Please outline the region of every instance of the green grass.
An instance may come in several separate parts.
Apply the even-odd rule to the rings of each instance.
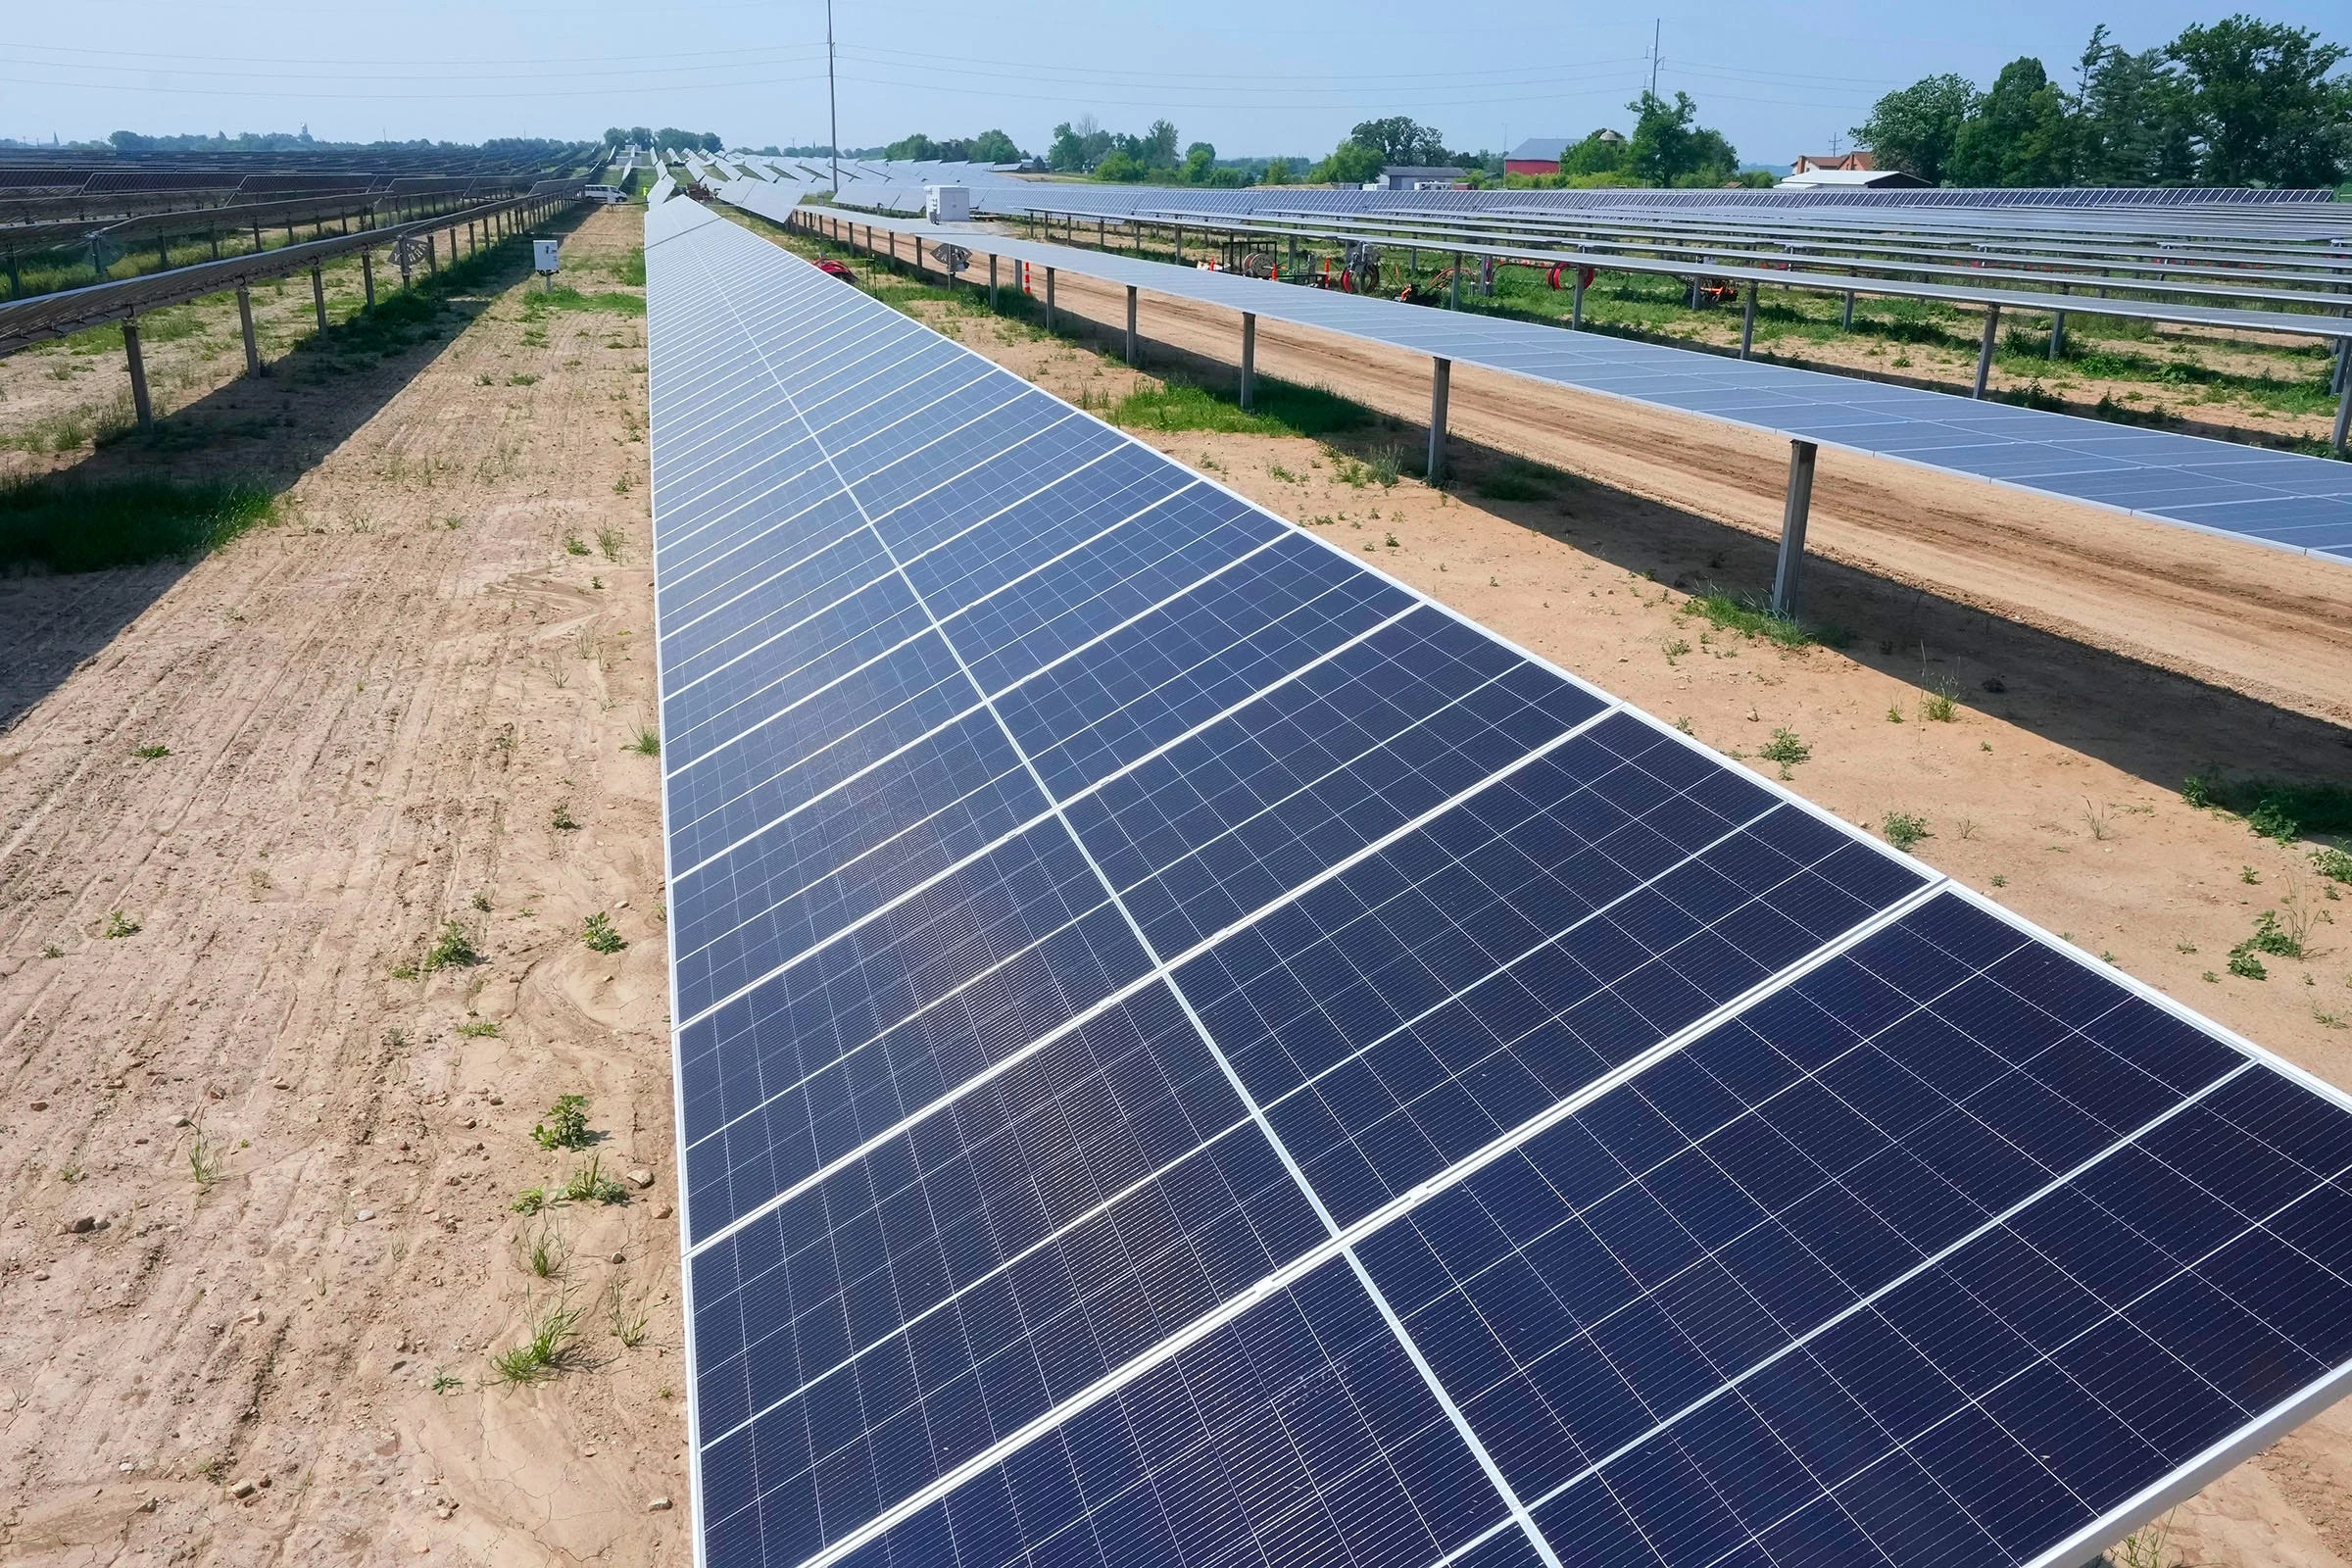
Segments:
[[[570,1172],[556,1195],[562,1201],[583,1203],[623,1204],[629,1200],[629,1192],[624,1184],[601,1171],[601,1156],[593,1156],[588,1163]]]
[[[36,477],[0,484],[0,573],[30,569],[71,574],[200,556],[277,516],[274,499],[257,486],[232,482],[183,483],[155,479],[92,483]]]
[[[583,1310],[571,1307],[563,1298],[530,1315],[528,1339],[520,1346],[491,1356],[491,1365],[501,1382],[522,1384],[546,1380],[568,1368],[577,1359],[576,1331]]]
[[[584,293],[568,285],[561,285],[552,290],[533,289],[526,293],[523,308],[526,319],[536,319],[556,311],[581,312],[592,311],[642,317],[647,310],[644,296],[613,291]],[[637,263],[637,282],[643,281],[643,262],[641,254]]]
[[[421,967],[427,973],[447,967],[472,967],[485,961],[475,945],[470,933],[462,921],[454,917],[446,919],[440,932],[425,954]]]
[[[1927,820],[1922,816],[1910,812],[1890,811],[1884,816],[1881,826],[1882,833],[1888,843],[1899,850],[1908,852],[1931,834]]]
[[[1556,495],[1562,476],[1541,466],[1513,458],[1499,467],[1484,475],[1473,484],[1476,494],[1483,499],[1506,503],[1529,503],[1550,500]]]
[[[2258,835],[2288,843],[2305,833],[2352,834],[2352,786],[2331,782],[2229,775],[2218,771],[2190,776],[2183,784],[2182,797],[2192,806],[2225,809],[2246,818],[2249,828]]]
[[[1775,612],[1767,606],[1750,599],[1713,592],[1692,597],[1682,606],[1680,613],[1706,619],[1715,629],[1740,632],[1746,636],[1766,639],[1781,647],[1795,649],[1817,644],[1840,648],[1851,637],[1839,628],[1820,625]]]
[[[603,955],[611,955],[624,950],[629,944],[612,924],[608,915],[601,910],[587,917],[584,923],[582,938],[585,945],[593,951]]]
[[[1359,428],[1371,419],[1368,410],[1326,390],[1259,377],[1253,385],[1253,410],[1245,414],[1234,397],[1175,379],[1160,387],[1140,389],[1119,401],[1110,412],[1110,421],[1124,427],[1170,431],[1199,431],[1285,436],[1318,437]]]

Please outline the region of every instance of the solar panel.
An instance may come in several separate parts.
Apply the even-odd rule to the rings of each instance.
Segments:
[[[690,202],[648,212],[654,510],[697,1530],[709,1564],[1811,1563],[2075,1562],[2335,1394],[2352,1349],[2352,1117],[2340,1097],[1740,768]]]
[[[1036,268],[1050,267],[1591,392],[1692,413],[1788,437],[1915,464],[2339,563],[2352,563],[2352,465],[2164,431],[2124,429],[2087,418],[1510,319],[1462,314],[995,235],[971,236],[989,250]],[[793,216],[790,204],[753,190],[728,199],[781,222]],[[920,220],[862,214],[843,220],[919,235],[938,231]]]

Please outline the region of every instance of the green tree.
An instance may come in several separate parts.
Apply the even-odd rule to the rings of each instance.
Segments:
[[[2071,106],[2064,91],[2051,81],[2040,60],[2024,56],[2003,67],[1991,89],[1978,102],[1976,113],[1962,125],[1949,173],[1960,185],[1993,187],[2050,187],[2070,184],[2074,176],[2074,124]]]
[[[1200,185],[1212,182],[1215,174],[1215,150],[1212,144],[1197,141],[1188,148],[1179,172],[1185,183]]]
[[[1560,161],[1560,172],[1572,176],[1615,175],[1627,171],[1629,149],[1625,138],[1613,131],[1603,128],[1565,149]]]
[[[1380,147],[1352,139],[1343,142],[1309,172],[1307,178],[1310,182],[1361,185],[1377,177],[1387,161]]]
[[[1286,185],[1293,182],[1296,176],[1291,161],[1283,157],[1273,157],[1267,164],[1262,182],[1271,185]]]
[[[654,132],[648,127],[640,125],[630,128],[627,134],[629,140],[637,146],[650,148],[654,140]]]
[[[1408,117],[1397,116],[1358,122],[1350,132],[1348,140],[1379,149],[1384,165],[1434,166],[1444,164],[1447,157],[1441,131],[1437,127],[1421,124]]]
[[[1081,172],[1093,170],[1112,151],[1114,138],[1089,115],[1072,123],[1064,122],[1054,127],[1054,136],[1047,155],[1048,167],[1060,172]]]
[[[1007,133],[1001,129],[990,129],[973,138],[968,149],[972,161],[993,164],[1011,163],[1024,161],[1024,155]]]
[[[1137,155],[1149,170],[1173,170],[1178,164],[1178,129],[1173,122],[1163,118],[1153,122],[1140,140]]]
[[[2184,182],[2194,176],[2186,95],[2158,48],[2132,54],[2110,42],[2107,27],[2096,26],[2079,62],[2076,101],[2076,178],[2084,184],[2134,186]]]
[[[2164,49],[2165,58],[2179,68],[2185,92],[2199,182],[2210,185],[2327,186],[2341,181],[2352,159],[2352,83],[2329,75],[2347,56],[2346,46],[2321,42],[2315,32],[2239,14],[2213,24],[2192,24]]]
[[[1879,168],[1903,172],[1933,184],[1948,182],[1961,129],[1976,111],[1979,94],[1972,83],[1955,73],[1930,76],[1879,99],[1865,122],[1850,131],[1858,144],[1872,150]]]
[[[1671,103],[1646,90],[1627,107],[1638,116],[1623,167],[1642,185],[1713,184],[1729,178],[1738,162],[1736,148],[1717,130],[1695,125],[1696,105],[1687,92],[1678,91]]]

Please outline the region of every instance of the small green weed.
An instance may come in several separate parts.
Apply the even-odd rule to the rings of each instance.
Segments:
[[[555,831],[565,832],[578,830],[581,825],[571,814],[568,808],[568,802],[560,802],[554,807],[551,817],[551,826]]]
[[[462,921],[453,916],[446,919],[439,933],[425,954],[421,968],[428,973],[447,967],[472,967],[485,961],[475,945],[471,934]]]
[[[476,1019],[460,1023],[455,1031],[463,1038],[498,1038],[501,1033],[501,1024],[496,1020]]]
[[[1932,836],[1927,819],[1917,814],[1900,811],[1889,811],[1883,818],[1881,828],[1883,835],[1890,845],[1907,853],[1925,839]]]
[[[599,530],[598,547],[607,560],[617,563],[623,542],[623,537],[615,527],[607,526]]]
[[[587,1148],[592,1141],[588,1126],[589,1101],[577,1093],[562,1095],[551,1107],[545,1120],[534,1126],[531,1136],[540,1147],[549,1150],[578,1150]]]
[[[223,1173],[224,1161],[220,1152],[199,1127],[192,1141],[188,1155],[192,1176],[200,1189],[209,1189],[220,1181]]]
[[[132,754],[134,758],[145,760],[161,760],[172,755],[170,748],[160,743],[137,748]]]
[[[101,936],[110,940],[124,939],[137,934],[142,930],[142,924],[120,909],[110,914],[101,929]]]
[[[567,531],[563,537],[563,546],[566,554],[577,557],[584,557],[591,554],[590,548],[575,531]]]
[[[492,1356],[491,1365],[501,1382],[524,1384],[546,1380],[568,1368],[577,1359],[576,1335],[581,1309],[570,1307],[563,1297],[529,1316],[529,1337],[522,1345]]]
[[[431,1381],[431,1392],[438,1396],[445,1396],[463,1390],[466,1386],[463,1379],[443,1370],[436,1370]]]
[[[572,1171],[565,1179],[556,1196],[563,1201],[620,1204],[628,1202],[629,1191],[625,1185],[601,1170],[601,1156],[593,1156],[587,1164]]]
[[[1959,714],[1956,696],[1949,688],[1939,687],[1923,696],[1919,705],[1921,717],[1925,721],[1945,723],[1954,722]]]
[[[1775,762],[1785,768],[1805,762],[1811,759],[1812,753],[1810,746],[1793,731],[1784,726],[1775,729],[1771,738],[1758,754],[1763,760]]]
[[[2260,980],[2267,980],[2267,969],[2258,957],[2249,952],[2233,952],[2228,963],[2229,972],[2239,977]]]
[[[2315,871],[2324,878],[2340,883],[2352,884],[2352,855],[2338,847],[2327,847],[2313,852],[2313,864]]]
[[[519,1192],[510,1204],[511,1211],[527,1216],[540,1214],[549,1204],[550,1198],[544,1185],[535,1185]]]
[[[624,749],[649,758],[658,758],[662,751],[661,737],[657,729],[641,725],[636,730],[632,739]]]
[[[598,911],[585,919],[582,935],[583,942],[591,951],[606,955],[615,954],[625,949],[629,944],[612,925],[605,912]]]
[[[1752,638],[1762,638],[1784,648],[1796,649],[1818,644],[1837,648],[1851,639],[1838,628],[1811,625],[1796,618],[1776,613],[1766,606],[1718,592],[1692,597],[1680,608],[1679,613],[1706,619],[1716,630],[1738,631]]]

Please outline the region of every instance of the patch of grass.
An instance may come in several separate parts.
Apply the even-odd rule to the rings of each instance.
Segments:
[[[431,1381],[431,1392],[438,1396],[444,1396],[463,1390],[465,1386],[464,1380],[443,1370],[436,1370]]]
[[[1704,618],[1717,630],[1737,631],[1752,638],[1762,638],[1784,648],[1797,649],[1817,644],[1834,648],[1843,646],[1851,637],[1838,628],[1818,625],[1773,612],[1766,604],[1713,591],[1688,600],[1679,610],[1682,614]]]
[[[1945,687],[1939,687],[1923,696],[1919,705],[1921,716],[1925,721],[1948,723],[1957,720],[1958,707],[1955,693]]]
[[[587,917],[583,925],[582,940],[589,949],[600,954],[611,955],[624,950],[629,944],[612,925],[605,912],[599,911]]]
[[[534,373],[520,372],[511,375],[506,383],[511,386],[528,387],[535,385],[539,378]]]
[[[1811,747],[1791,730],[1785,727],[1775,728],[1771,739],[1759,751],[1759,757],[1787,768],[1809,760],[1812,755]]]
[[[586,1097],[575,1093],[563,1095],[552,1105],[544,1120],[534,1126],[531,1137],[541,1148],[549,1150],[580,1150],[589,1147],[592,1141],[588,1126],[589,1102]]]
[[[184,483],[156,479],[94,483],[32,477],[0,483],[0,573],[30,569],[70,574],[200,556],[277,516],[275,503],[267,492],[251,485],[225,482]]]
[[[1364,408],[1328,391],[1261,377],[1253,383],[1253,411],[1245,414],[1234,397],[1175,379],[1158,388],[1141,388],[1121,399],[1109,412],[1110,422],[1129,428],[1317,437],[1362,427],[1371,417]]]
[[[1404,461],[1402,450],[1394,444],[1385,444],[1374,449],[1367,460],[1366,467],[1373,481],[1386,488],[1395,486],[1399,480]]]
[[[564,832],[578,830],[581,825],[570,813],[567,802],[559,802],[553,809],[551,817],[551,826],[555,831]]]
[[[649,758],[658,758],[662,750],[659,730],[641,724],[636,730],[631,740],[624,749]]]
[[[2291,780],[2254,776],[2235,777],[2217,771],[2193,775],[2183,782],[2182,797],[2192,806],[2223,809],[2244,817],[2250,829],[2258,835],[2288,843],[2305,833],[2352,834],[2352,785],[2332,782]]]
[[[1890,845],[1907,853],[1932,834],[1926,818],[1914,813],[1899,811],[1889,811],[1882,818],[1881,829],[1883,835]]]
[[[192,1177],[200,1189],[208,1189],[217,1184],[223,1174],[224,1160],[219,1149],[215,1147],[199,1127],[194,1135],[188,1156]]]
[[[101,928],[101,937],[110,940],[124,939],[137,934],[142,928],[142,924],[120,909],[111,913]]]
[[[567,531],[563,537],[563,545],[566,554],[578,557],[584,557],[591,554],[590,547],[573,531]]]
[[[624,1348],[633,1348],[641,1345],[646,1337],[650,1314],[642,1296],[630,1291],[622,1279],[615,1274],[607,1289],[607,1310],[611,1331]]]
[[[146,760],[160,760],[172,755],[171,748],[160,743],[138,748],[131,754],[135,759]]]
[[[607,525],[598,532],[598,548],[607,560],[617,563],[623,543],[623,537],[617,529]]]
[[[451,917],[445,920],[440,932],[426,952],[421,966],[422,971],[429,973],[447,967],[472,967],[485,961],[475,945],[471,934],[461,920]]]
[[[460,1023],[455,1030],[460,1037],[472,1039],[501,1037],[501,1024],[496,1020],[477,1019]]]
[[[1550,500],[1556,493],[1556,478],[1549,470],[1520,460],[1512,460],[1499,468],[1485,475],[1473,487],[1482,499],[1507,503],[1524,503]]]
[[[585,293],[569,285],[561,285],[552,290],[533,290],[526,295],[523,310],[525,320],[536,320],[553,312],[576,312],[589,311],[642,317],[647,313],[644,296],[612,291]],[[641,254],[636,263],[637,280],[642,285],[643,262]]]
[[[2300,933],[2282,926],[2276,910],[2265,910],[2258,916],[2254,933],[2231,950],[2232,959],[2252,954],[2300,959],[2307,956],[2304,941]]]
[[[519,1263],[528,1272],[540,1279],[560,1279],[567,1270],[571,1247],[548,1219],[543,1221],[518,1240],[516,1251]]]
[[[576,1334],[582,1309],[570,1307],[566,1298],[561,1298],[528,1315],[529,1336],[522,1345],[491,1356],[491,1365],[499,1380],[511,1384],[526,1384],[547,1380],[569,1368],[577,1359]]]
[[[2340,848],[2327,847],[2313,853],[2313,867],[2320,876],[2339,883],[2352,884],[2352,855]]]
[[[563,1201],[621,1204],[628,1202],[630,1194],[625,1184],[601,1171],[601,1156],[593,1156],[587,1164],[571,1171],[555,1196]]]
[[[528,1216],[538,1214],[548,1206],[551,1200],[544,1185],[535,1185],[519,1192],[510,1204],[511,1211]]]

